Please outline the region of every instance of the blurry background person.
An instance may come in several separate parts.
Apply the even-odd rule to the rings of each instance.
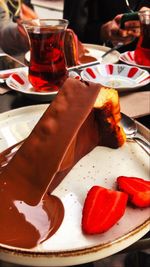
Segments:
[[[3,51],[9,54],[14,55],[22,53],[22,52],[26,52],[29,48],[27,37],[20,23],[21,20],[36,18],[37,16],[33,9],[33,7],[30,0],[23,0],[25,1],[17,0],[0,0],[0,46]]]
[[[64,0],[64,8],[63,17],[69,20],[69,25],[68,27],[74,30],[80,40],[84,43],[88,43],[112,46],[118,43],[128,44],[139,35],[139,21],[134,21],[126,22],[125,26],[126,26],[125,30],[120,30],[120,21],[123,13],[130,12],[130,10],[125,0],[68,0]],[[150,0],[128,0],[131,10],[137,11],[144,7],[150,8]],[[133,42],[130,46],[125,48],[127,50],[134,50],[136,42]]]

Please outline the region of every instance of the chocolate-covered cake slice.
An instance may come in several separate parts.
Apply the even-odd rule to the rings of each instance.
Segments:
[[[62,203],[59,199],[50,194],[63,179],[75,164],[79,160],[99,144],[116,148],[122,145],[125,141],[125,137],[123,132],[119,125],[120,113],[118,95],[115,90],[102,88],[99,84],[90,84],[84,83],[72,78],[68,78],[54,100],[49,106],[29,136],[14,156],[4,168],[0,174],[0,208],[1,212],[0,221],[0,226],[1,232],[0,243],[21,247],[29,248],[35,246],[48,238],[57,231],[63,219],[64,212]],[[49,191],[49,196],[45,193]]]
[[[120,116],[120,112],[119,101],[117,91],[110,89],[103,88],[98,84],[91,84],[89,85],[71,78],[68,78],[58,93],[56,97],[50,105],[29,136],[13,158],[5,168],[3,175],[11,180],[12,178],[15,185],[19,181],[20,186],[25,189],[17,192],[19,199],[22,199],[28,203],[37,203],[45,192],[48,186],[50,192],[58,185],[67,173],[77,161],[93,149],[96,145],[103,145],[116,148],[122,145],[125,140],[125,136],[119,124]],[[32,193],[34,191],[34,198],[33,200]]]
[[[90,91],[93,90],[93,94],[96,87],[98,90],[97,96],[93,106],[91,106],[87,115],[82,122],[79,128],[74,136],[72,136],[72,141],[70,144],[62,162],[58,171],[54,178],[49,187],[49,192],[52,192],[55,188],[62,180],[79,159],[80,159],[88,153],[97,146],[105,146],[110,147],[115,149],[123,145],[126,140],[126,137],[122,127],[121,127],[119,123],[121,118],[119,99],[117,90],[101,87],[98,83],[94,89],[94,84],[86,85],[86,89]],[[68,119],[73,123],[73,118],[79,117],[78,110]],[[87,109],[88,104],[87,100],[83,98],[84,103],[82,108]],[[74,98],[78,103],[78,98],[82,97],[83,92],[79,90],[79,95]],[[90,95],[92,92],[89,92],[88,100],[92,100]],[[75,83],[80,86],[81,82]]]

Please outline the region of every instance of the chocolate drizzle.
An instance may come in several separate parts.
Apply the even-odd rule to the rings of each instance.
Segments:
[[[107,103],[110,92],[113,94],[115,90],[107,89],[102,90],[99,84],[89,84],[89,86],[75,79],[68,78],[54,100],[45,112],[31,133],[8,163],[4,152],[0,155],[0,165],[5,162],[5,166],[0,169],[0,234],[0,243],[18,247],[31,248],[42,242],[54,234],[61,225],[64,215],[64,209],[63,204],[59,198],[51,195],[53,191],[60,183],[77,161],[93,149],[96,145],[103,145],[106,131],[107,130],[105,145],[110,146],[115,143],[114,147],[121,146],[125,141],[118,125],[118,116],[119,112],[117,99],[115,98],[114,105]],[[102,113],[96,116],[96,110],[100,110],[103,107]],[[98,95],[104,101],[96,102]],[[101,131],[100,124],[102,128],[107,125],[105,132]],[[11,157],[11,150],[7,150]],[[108,141],[112,138],[112,144]],[[97,103],[95,109],[92,107]]]
[[[72,142],[77,134],[81,126],[90,112],[93,106],[99,91],[99,85],[92,85],[91,88],[80,82],[69,78],[54,100],[43,115],[29,136],[15,154],[8,164],[3,167],[0,176],[0,208],[1,212],[0,221],[0,243],[18,247],[31,248],[42,242],[56,232],[62,222],[64,214],[64,208],[61,200],[51,195],[46,194],[48,187],[52,184],[53,190],[62,180],[65,175],[61,175],[61,181],[56,179],[57,175],[61,170],[61,166],[63,166],[62,174],[65,174],[66,168],[74,166],[74,154],[71,159],[66,156],[72,146]],[[70,150],[74,153],[74,150]]]
[[[0,181],[1,194],[0,195],[0,208],[1,212],[0,229],[0,242],[12,246],[26,248],[31,248],[39,244],[51,236],[57,231],[61,224],[64,217],[64,208],[62,202],[56,196],[50,195],[45,195],[44,197],[37,205],[33,206],[29,205],[22,201],[13,199],[5,183],[2,186],[2,182]],[[15,189],[19,191],[19,187]],[[59,213],[57,212],[59,209]],[[33,196],[34,198],[34,191]]]
[[[96,59],[96,58],[85,53],[85,54],[80,57],[79,58],[80,63],[82,64],[92,62],[98,59]]]
[[[20,146],[20,142],[7,149],[0,154],[0,171],[1,175],[0,182],[0,202],[1,218],[4,218],[5,221],[1,221],[0,228],[0,242],[7,245],[25,248],[31,248],[39,244],[53,235],[59,228],[63,220],[64,216],[64,207],[62,203],[58,197],[53,195],[45,194],[42,200],[36,205],[27,205],[23,200],[14,199],[10,191],[16,190],[16,192],[13,192],[13,195],[17,195],[19,188],[19,180],[18,182],[18,186],[14,188],[9,184],[7,180],[3,179],[3,172],[6,166],[18,150]],[[34,191],[33,193],[33,199],[34,197]],[[11,221],[11,227],[9,226]]]

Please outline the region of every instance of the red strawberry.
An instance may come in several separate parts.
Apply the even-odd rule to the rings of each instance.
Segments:
[[[141,178],[133,177],[129,177],[121,176],[117,178],[117,181],[119,189],[123,191],[129,195],[129,198],[130,202],[138,207],[146,207],[150,206],[150,181],[147,181]]]
[[[125,211],[126,206],[128,197],[125,193],[117,191],[110,190],[99,186],[93,186],[89,191],[85,200],[82,217],[82,229],[84,233],[89,234],[97,234],[102,233],[106,231],[118,221],[123,215]]]

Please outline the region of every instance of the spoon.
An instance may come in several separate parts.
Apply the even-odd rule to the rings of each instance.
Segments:
[[[129,42],[125,44],[126,43],[120,42],[118,43],[107,51],[101,56],[102,59],[112,52],[119,49],[120,48],[124,47],[128,44],[134,41],[135,38],[133,37]]]
[[[144,150],[149,156],[150,154],[150,147],[149,143],[144,141],[144,140],[137,136],[138,131],[136,122],[135,121],[135,120],[126,115],[122,113],[121,112],[122,117],[121,119],[121,123],[125,132],[126,136],[128,140],[133,140],[139,144]]]
[[[125,0],[128,10],[128,11],[133,13],[134,12],[131,8],[128,0]]]
[[[119,43],[113,47],[111,48],[107,51],[101,56],[102,58],[102,59],[112,52],[124,46],[126,44],[119,42],[121,43]]]

